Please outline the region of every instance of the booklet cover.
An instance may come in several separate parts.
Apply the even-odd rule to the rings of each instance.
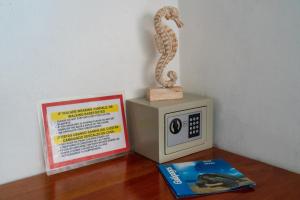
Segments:
[[[256,183],[252,181],[230,165],[229,163],[221,159],[217,159],[213,160],[197,161],[180,163],[160,164],[158,166],[160,171],[171,188],[173,192],[177,198],[193,196],[198,195],[206,195],[210,194],[236,190],[246,188],[254,188]]]

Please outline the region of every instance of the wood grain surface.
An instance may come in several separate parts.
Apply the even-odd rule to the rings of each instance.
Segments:
[[[158,88],[160,87],[152,88],[148,88],[146,98],[150,101],[168,100],[175,99],[179,99],[183,98],[183,88],[180,86],[174,86],[170,88]]]
[[[135,153],[131,153],[126,156],[81,168],[63,173],[50,176],[42,174],[10,183],[6,184],[0,186],[0,199],[6,200],[21,199],[37,199],[39,200],[48,199],[140,199],[144,200],[151,199],[161,199],[166,200],[171,199],[175,199],[171,191],[156,167],[156,163]],[[255,190],[248,190],[218,194],[193,198],[188,199],[196,199],[207,200],[211,199],[218,200],[231,200],[240,199],[245,200],[249,199],[258,200],[269,200],[273,199],[284,200],[300,200],[300,175],[244,157],[215,148],[212,149],[193,154],[176,160],[171,162],[179,162],[209,159],[222,158],[226,160],[252,180],[256,182],[257,186]]]

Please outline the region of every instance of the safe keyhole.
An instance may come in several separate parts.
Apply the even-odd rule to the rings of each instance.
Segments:
[[[179,132],[180,132],[180,131],[182,127],[182,123],[180,119],[176,118],[171,121],[169,129],[170,129],[171,133],[176,134]]]

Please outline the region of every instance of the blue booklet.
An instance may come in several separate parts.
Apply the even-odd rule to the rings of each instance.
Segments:
[[[163,164],[159,164],[158,166],[161,173],[171,188],[173,192],[177,198],[185,197],[189,197],[199,195],[205,195],[247,188],[254,188],[256,183],[252,181],[230,165],[229,163],[221,159],[217,159],[213,160],[198,161],[179,163]]]

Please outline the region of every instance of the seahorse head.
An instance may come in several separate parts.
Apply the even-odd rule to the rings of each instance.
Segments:
[[[178,28],[180,28],[184,25],[183,24],[179,17],[179,12],[177,8],[172,6],[167,6],[163,8],[165,12],[165,18],[168,20],[173,20],[176,24]]]

